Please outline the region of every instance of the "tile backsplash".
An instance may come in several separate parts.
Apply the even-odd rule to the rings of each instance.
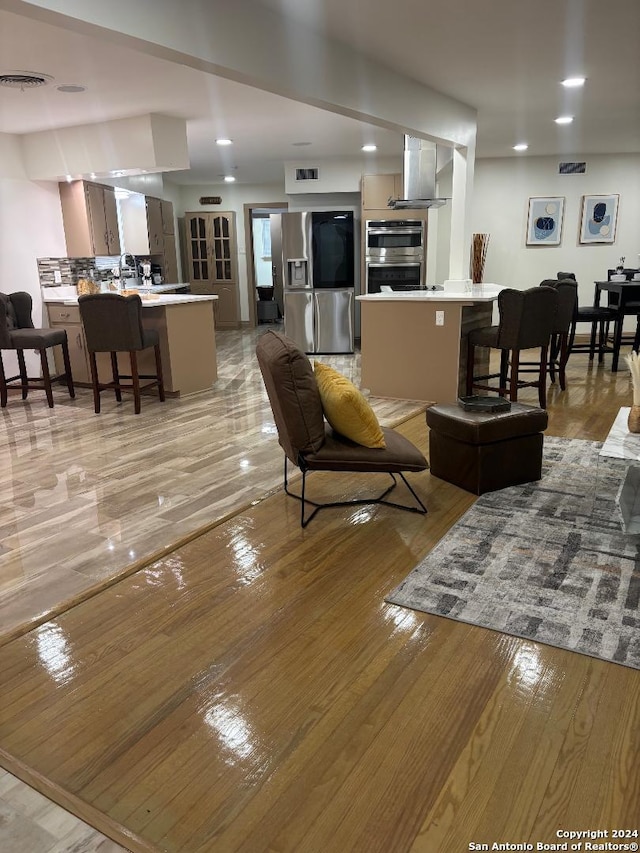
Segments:
[[[48,287],[64,285],[77,285],[78,279],[88,275],[89,270],[95,270],[95,278],[99,280],[104,277],[110,277],[112,268],[119,265],[120,256],[99,256],[101,257],[43,258],[37,260],[39,279],[42,287]],[[56,281],[56,271],[60,274],[59,281]]]
[[[39,279],[42,287],[56,287],[62,285],[76,285],[79,279],[87,276],[89,270],[94,270],[96,280],[111,279],[111,270],[119,265],[121,256],[96,256],[98,257],[50,258],[41,258],[37,260]],[[59,280],[56,280],[56,272],[59,272]],[[140,257],[136,257],[136,261],[140,260]]]

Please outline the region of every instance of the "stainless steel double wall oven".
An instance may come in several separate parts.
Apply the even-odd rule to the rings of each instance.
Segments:
[[[419,289],[425,287],[426,276],[425,263],[425,224],[424,220],[404,219],[393,220],[366,220],[366,233],[365,261],[366,279],[366,289],[368,293],[375,293],[388,288],[394,291]]]

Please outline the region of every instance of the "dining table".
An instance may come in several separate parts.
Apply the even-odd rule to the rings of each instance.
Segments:
[[[620,321],[615,324],[612,346],[612,363],[611,368],[612,372],[617,372],[620,350],[622,342],[623,318],[630,315],[640,316],[640,280],[613,281],[608,280],[604,281],[595,281],[595,288],[594,305],[599,306],[603,290],[608,294],[609,306],[618,312]],[[637,350],[640,345],[640,322],[635,332],[632,349]]]

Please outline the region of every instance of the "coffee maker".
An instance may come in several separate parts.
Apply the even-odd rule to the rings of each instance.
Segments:
[[[151,262],[145,261],[140,263],[139,268],[143,287],[152,287]]]

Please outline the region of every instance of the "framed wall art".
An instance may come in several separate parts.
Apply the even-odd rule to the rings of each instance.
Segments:
[[[531,197],[529,202],[526,245],[532,245],[559,246],[561,240],[565,201],[565,197]]]
[[[583,195],[580,226],[579,240],[581,244],[602,243],[615,243],[617,221],[619,194],[610,195]]]

